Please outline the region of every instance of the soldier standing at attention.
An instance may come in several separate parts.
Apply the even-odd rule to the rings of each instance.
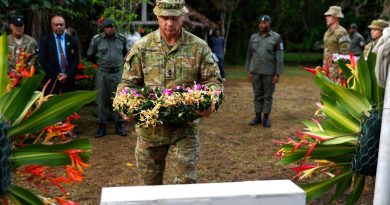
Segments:
[[[206,85],[210,90],[223,90],[222,81],[217,64],[213,60],[212,53],[206,42],[182,28],[185,13],[188,13],[184,0],[156,0],[156,5],[153,10],[154,13],[157,17],[159,29],[147,35],[135,43],[130,51],[125,58],[124,69],[121,82],[118,87],[117,94],[125,87],[132,89],[141,88],[145,86],[157,86],[161,88],[172,88],[177,85],[192,86],[194,82]],[[150,185],[159,185],[163,184],[163,176],[165,168],[166,157],[171,146],[175,148],[176,158],[174,183],[178,184],[197,183],[197,177],[195,167],[197,163],[200,149],[198,124],[199,119],[179,126],[161,125],[150,128],[136,127],[137,141],[135,153],[138,173],[143,184]],[[202,116],[207,116],[211,114],[212,110],[208,110],[197,113]]]
[[[323,66],[329,65],[329,73],[331,78],[339,78],[339,72],[337,67],[326,62],[330,62],[332,54],[344,54],[349,55],[349,47],[350,39],[347,32],[345,28],[339,25],[339,19],[344,17],[342,11],[341,7],[337,6],[330,6],[327,12],[323,13],[326,17],[326,23],[328,27],[323,39],[324,45],[324,51]]]
[[[348,31],[350,39],[350,45],[349,49],[351,53],[352,52],[354,56],[360,56],[360,55],[364,49],[365,42],[364,38],[357,30],[357,24],[353,23],[352,23],[349,28]]]
[[[12,32],[8,37],[8,44],[9,42],[8,48],[9,68],[11,69],[15,69],[15,66],[18,60],[19,55],[21,51],[29,55],[30,56],[27,60],[26,65],[26,67],[30,67],[30,66],[35,64],[37,60],[37,49],[38,45],[36,40],[32,37],[28,35],[24,34],[24,22],[22,18],[20,17],[14,17],[11,21],[10,28]]]
[[[107,113],[111,113],[115,122],[115,133],[121,136],[127,136],[126,132],[123,128],[124,120],[118,112],[114,112],[112,106],[112,99],[115,95],[116,88],[121,79],[123,59],[127,52],[127,44],[126,37],[123,35],[115,32],[115,21],[111,19],[104,19],[102,26],[104,32],[98,34],[93,37],[87,52],[87,56],[94,62],[96,61],[99,66],[96,73],[96,89],[99,91],[96,99],[98,111],[98,129],[95,135],[96,138],[100,138],[106,135]]]
[[[383,33],[383,29],[389,26],[389,23],[381,19],[376,19],[378,20],[373,20],[369,26],[367,27],[371,29],[371,31],[370,32],[372,41],[366,45],[364,52],[364,57],[367,58],[369,53],[369,51],[370,53],[377,43],[379,39],[382,35]]]
[[[250,126],[263,123],[263,126],[269,128],[271,124],[269,117],[272,109],[273,95],[275,89],[275,85],[278,81],[283,68],[283,49],[284,51],[282,40],[280,35],[270,29],[271,19],[268,15],[262,15],[259,20],[259,31],[251,36],[249,42],[247,53],[245,66],[249,74],[249,78],[252,82],[254,96],[255,118],[249,122]],[[264,113],[264,120],[262,117],[262,113]]]

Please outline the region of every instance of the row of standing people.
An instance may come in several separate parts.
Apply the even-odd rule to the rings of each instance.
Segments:
[[[60,16],[53,16],[51,19],[51,32],[40,38],[39,42],[30,36],[24,33],[24,20],[20,17],[14,17],[10,23],[11,35],[8,36],[9,45],[8,49],[9,69],[15,69],[19,57],[22,52],[30,56],[25,61],[28,67],[39,62],[41,68],[45,73],[45,77],[43,82],[47,83],[45,94],[58,94],[75,90],[75,77],[80,60],[79,49],[77,39],[66,33],[66,29],[65,19]],[[117,112],[113,112],[111,100],[114,96],[118,83],[120,82],[124,57],[135,42],[140,39],[140,35],[135,30],[133,25],[130,26],[130,32],[125,36],[115,31],[115,21],[111,19],[105,19],[102,25],[103,32],[94,36],[91,41],[87,54],[88,58],[99,66],[96,76],[96,87],[99,92],[97,98],[98,129],[95,135],[98,138],[106,135],[107,114],[112,114],[112,117],[115,121],[115,133],[121,136],[128,135],[123,127],[124,120]]]
[[[349,34],[346,29],[340,25],[340,19],[344,17],[342,12],[342,8],[338,6],[330,6],[328,10],[324,13],[326,21],[328,28],[324,36],[323,43],[324,41],[323,66],[329,66],[330,76],[332,78],[339,78],[340,74],[338,68],[330,63],[333,54],[344,54],[348,55],[351,51],[355,55],[359,55],[363,50],[365,58],[369,54],[367,53],[371,52],[378,40],[382,35],[383,29],[389,26],[388,22],[381,19],[373,20],[369,26],[368,26],[371,30],[371,34],[372,42],[365,45],[364,39],[361,34],[357,33],[356,28],[357,26],[352,24],[349,29]]]

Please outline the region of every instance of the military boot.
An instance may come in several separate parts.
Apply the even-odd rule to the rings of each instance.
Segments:
[[[267,128],[271,127],[271,123],[269,117],[269,113],[264,113],[264,117],[263,126]]]
[[[106,124],[104,123],[99,123],[98,125],[98,129],[96,133],[95,134],[95,138],[100,138],[105,136],[106,134]]]
[[[257,124],[261,124],[262,123],[262,119],[261,112],[260,113],[256,113],[255,118],[247,124],[250,126],[253,126]]]
[[[119,135],[125,137],[123,136],[127,136],[127,133],[123,127],[123,122],[116,122],[115,125],[115,133]]]

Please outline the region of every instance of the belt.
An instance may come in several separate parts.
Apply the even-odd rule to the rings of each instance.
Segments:
[[[101,68],[102,71],[108,73],[116,73],[120,71],[120,68],[116,67],[109,67],[105,68]]]

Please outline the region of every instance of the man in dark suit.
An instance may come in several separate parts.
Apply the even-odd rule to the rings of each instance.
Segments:
[[[49,84],[45,91],[45,94],[59,94],[65,92],[73,91],[75,88],[75,77],[77,65],[79,64],[79,52],[77,44],[77,41],[67,34],[65,34],[65,21],[63,17],[59,16],[54,16],[51,20],[51,24],[52,32],[42,37],[39,42],[39,61],[41,65],[46,74],[44,83],[46,83],[50,80]]]

